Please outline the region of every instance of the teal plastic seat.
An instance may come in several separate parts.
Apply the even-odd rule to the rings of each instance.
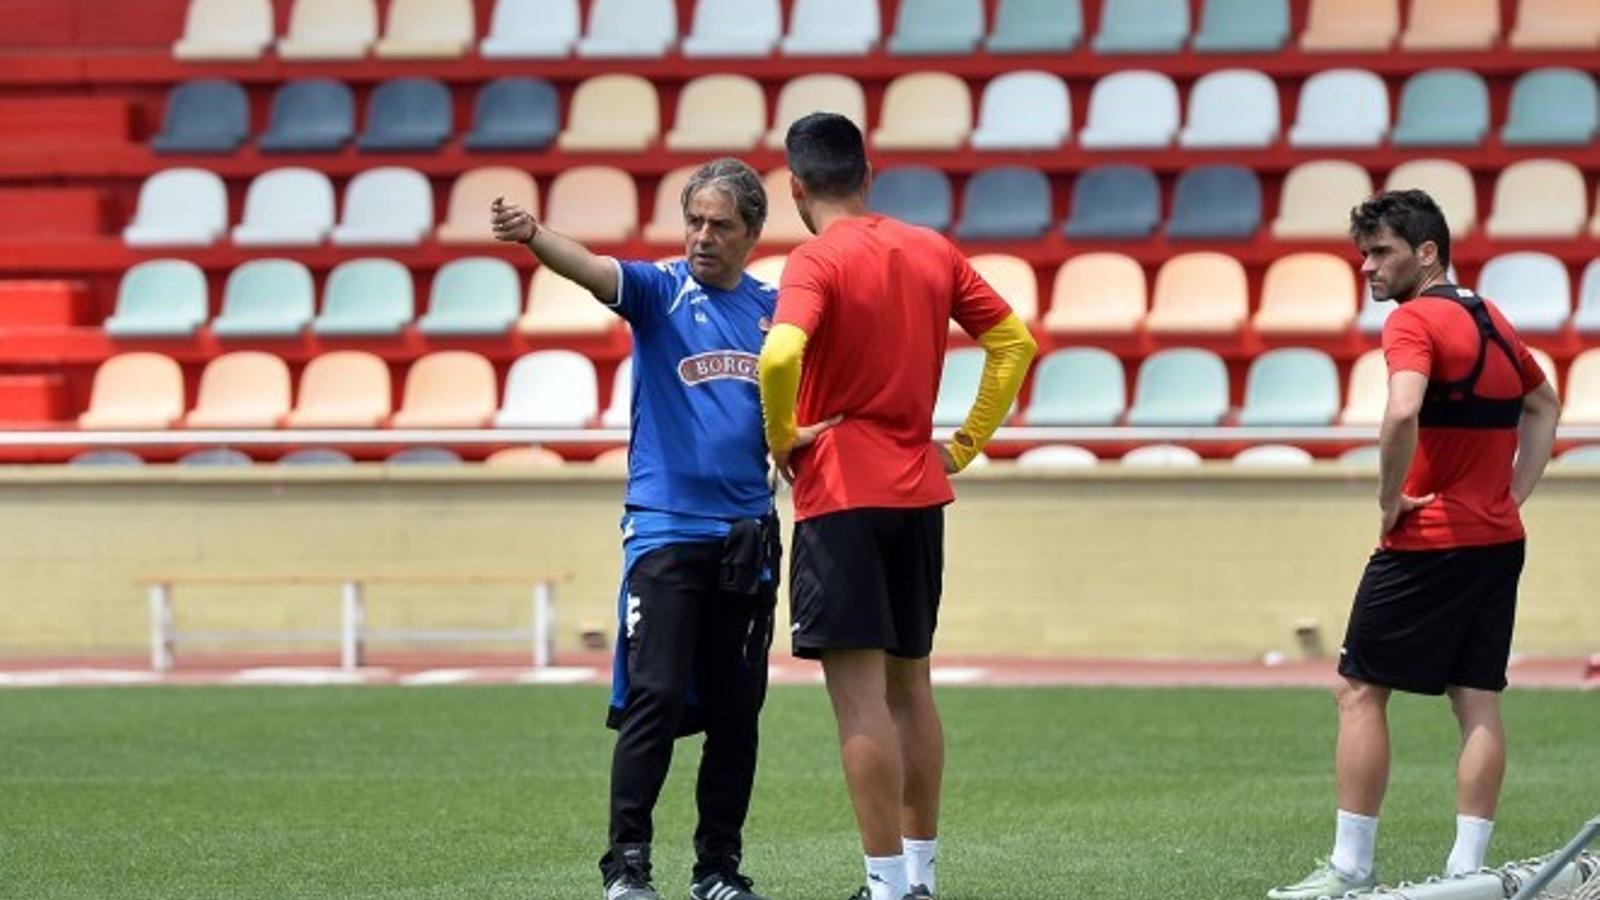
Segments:
[[[902,0],[896,17],[895,28],[886,48],[890,55],[968,55],[984,37],[984,12],[981,0]]]
[[[1574,447],[1561,454],[1557,461],[1560,468],[1567,468],[1600,469],[1600,444],[1588,444]]]
[[[1062,350],[1049,354],[1036,367],[1031,405],[1027,411],[1027,424],[1058,426],[1108,426],[1116,424],[1126,409],[1126,384],[1123,366],[1117,356],[1098,348],[1081,347]]]
[[[1247,374],[1245,400],[1239,416],[1239,424],[1246,426],[1322,426],[1332,424],[1340,409],[1340,389],[1337,369],[1332,359],[1322,351],[1303,348],[1286,348],[1265,352],[1253,362]]]
[[[1077,46],[1083,35],[1083,18],[1080,0],[1000,0],[993,29],[985,44],[987,51],[993,54],[1009,54],[1067,52]]]
[[[977,395],[984,362],[984,351],[980,348],[961,348],[946,352],[942,375],[933,413],[933,424],[937,426],[957,426],[963,423]]]
[[[209,316],[206,276],[195,263],[182,260],[158,259],[137,264],[124,273],[119,287],[115,313],[103,323],[105,330],[111,337],[161,337],[193,335]]]
[[[1190,32],[1189,0],[1105,0],[1101,14],[1100,29],[1093,41],[1093,50],[1103,54],[1130,53],[1175,53],[1181,49]]]
[[[1600,259],[1590,261],[1584,270],[1581,277],[1577,307],[1572,319],[1572,324],[1577,331],[1589,333],[1600,331]]]
[[[1565,264],[1558,257],[1538,251],[1520,251],[1497,255],[1484,264],[1479,274],[1477,290],[1496,305],[1511,325],[1519,332],[1546,334],[1560,333],[1572,315],[1571,284]]]
[[[1206,0],[1201,12],[1200,28],[1193,37],[1192,46],[1195,51],[1211,53],[1276,52],[1286,44],[1290,30],[1290,14],[1287,0]]]
[[[1489,131],[1489,99],[1487,86],[1478,74],[1462,69],[1435,69],[1419,73],[1408,80],[1402,90],[1398,118],[1390,140],[1397,146],[1480,146]]]
[[[220,337],[292,337],[299,334],[313,318],[315,305],[313,280],[309,270],[301,263],[285,259],[261,259],[243,263],[230,273],[225,288],[221,315],[212,323],[212,332]]]
[[[506,333],[520,314],[521,288],[517,271],[506,261],[486,257],[472,257],[453,261],[440,268],[434,277],[428,311],[418,322],[418,330],[425,335],[486,335]]]
[[[1175,348],[1156,352],[1145,360],[1138,373],[1133,404],[1127,415],[1126,424],[1140,426],[1212,426],[1217,424],[1228,411],[1228,374],[1222,359],[1211,351],[1195,348]]]
[[[330,274],[325,288],[322,314],[313,322],[312,331],[318,335],[363,336],[397,335],[414,316],[414,289],[410,270],[395,260],[373,258],[352,260],[339,265]]]
[[[1593,78],[1587,73],[1573,68],[1544,68],[1525,73],[1513,86],[1506,125],[1502,132],[1502,140],[1508,145],[1587,145],[1600,131],[1600,95]]]

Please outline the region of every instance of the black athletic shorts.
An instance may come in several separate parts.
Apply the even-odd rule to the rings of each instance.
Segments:
[[[1341,653],[1339,674],[1353,679],[1413,693],[1439,695],[1452,685],[1490,691],[1503,691],[1515,617],[1518,584],[1524,561],[1525,541],[1496,545],[1425,551],[1377,550],[1371,557],[1358,588]]]
[[[881,649],[899,658],[922,659],[931,653],[942,586],[943,548],[943,507],[917,508],[866,508],[845,510],[797,522],[792,545],[791,592],[793,652],[797,657],[817,659],[825,649]]]

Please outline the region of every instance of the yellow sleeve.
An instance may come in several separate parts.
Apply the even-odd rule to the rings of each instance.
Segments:
[[[801,365],[807,334],[795,325],[779,324],[773,327],[764,341],[758,363],[758,380],[767,442],[770,450],[782,452],[792,447],[797,438],[796,412],[801,373]]]
[[[958,470],[964,469],[984,448],[1013,405],[1037,349],[1035,341],[1020,318],[1013,313],[977,338],[985,352],[985,361],[981,376],[977,397],[962,426],[957,430],[947,448]]]

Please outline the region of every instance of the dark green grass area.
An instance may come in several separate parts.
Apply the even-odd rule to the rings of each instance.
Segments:
[[[0,897],[51,900],[295,898],[597,898],[600,893],[594,861],[603,849],[610,736],[599,724],[605,692],[592,688],[225,688],[0,691]],[[1325,692],[1304,690],[968,689],[940,692],[950,747],[940,865],[944,900],[1004,900],[1015,897],[1258,899],[1269,884],[1299,877],[1331,841],[1333,709]],[[775,688],[766,713],[761,768],[747,839],[746,869],[775,900],[842,900],[861,880],[859,851],[839,771],[827,701],[819,688]],[[1513,757],[1491,858],[1495,862],[1558,849],[1600,805],[1600,695],[1515,692],[1506,698]],[[1395,768],[1380,835],[1380,871],[1389,879],[1420,877],[1441,867],[1452,836],[1454,726],[1445,701],[1397,697],[1393,708]],[[697,739],[678,744],[678,762],[657,814],[656,879],[666,898],[686,896]]]

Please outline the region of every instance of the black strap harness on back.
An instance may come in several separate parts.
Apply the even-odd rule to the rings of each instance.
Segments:
[[[1420,296],[1447,299],[1458,303],[1471,314],[1481,338],[1475,365],[1463,379],[1444,382],[1429,382],[1419,415],[1420,427],[1483,429],[1515,429],[1518,425],[1523,405],[1523,398],[1491,399],[1478,396],[1476,387],[1484,368],[1490,344],[1494,344],[1511,362],[1514,368],[1520,370],[1518,356],[1511,344],[1498,332],[1483,300],[1471,290],[1448,284],[1441,284],[1424,291]]]

